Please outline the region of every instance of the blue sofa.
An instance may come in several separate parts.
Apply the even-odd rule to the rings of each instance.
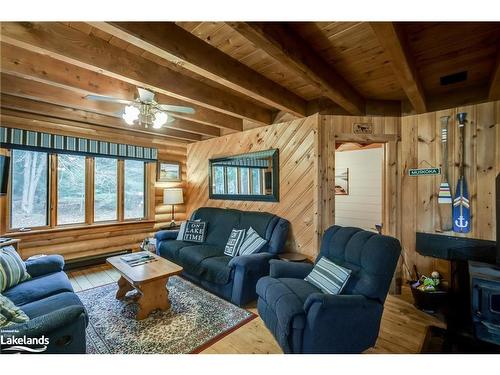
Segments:
[[[319,256],[316,261],[324,257],[353,271],[341,295],[324,294],[321,290],[304,280],[314,266],[306,263],[290,263],[271,259],[270,276],[261,278],[257,284],[258,308],[260,316],[274,336],[285,353],[359,353],[373,346],[377,339],[385,300],[401,250],[400,244],[397,239],[350,227],[333,226],[324,233]]]
[[[82,354],[86,352],[86,344],[85,333],[88,322],[88,316],[82,303],[75,293],[67,276],[63,271],[64,263],[63,257],[59,255],[50,255],[25,262],[27,271],[32,278],[4,291],[3,295],[11,300],[29,316],[30,320],[25,323],[8,326],[2,334],[3,336],[10,335],[17,337],[25,336],[36,338],[43,335],[50,340],[45,353],[57,354],[61,353],[76,354]]]
[[[256,284],[260,278],[269,274],[269,260],[276,257],[283,249],[288,235],[289,225],[288,221],[275,215],[264,212],[255,212],[205,207],[196,210],[191,216],[191,220],[200,220],[208,223],[206,239],[203,244],[175,240],[179,231],[158,231],[155,236],[157,241],[157,254],[183,267],[183,275],[190,280],[202,286],[206,289],[237,305],[242,306],[257,298],[255,290]],[[233,228],[248,229],[250,226],[262,237],[268,241],[261,251],[255,254],[239,256],[232,258],[223,254],[226,243]]]

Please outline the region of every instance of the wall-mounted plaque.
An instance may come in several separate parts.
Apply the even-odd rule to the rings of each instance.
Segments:
[[[352,132],[355,134],[373,134],[373,124],[371,123],[353,123]]]

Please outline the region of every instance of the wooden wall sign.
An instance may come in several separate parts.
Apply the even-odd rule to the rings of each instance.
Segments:
[[[441,173],[441,168],[437,167],[435,168],[423,168],[409,169],[409,176],[413,177],[420,176],[425,176],[440,175]]]
[[[353,133],[356,134],[373,134],[374,130],[373,129],[373,124],[371,123],[353,123],[352,130]]]

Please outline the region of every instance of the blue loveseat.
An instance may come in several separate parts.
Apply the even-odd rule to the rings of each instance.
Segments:
[[[50,340],[44,353],[55,353],[82,354],[86,352],[86,344],[85,333],[88,322],[88,316],[82,303],[75,293],[67,276],[63,271],[64,263],[63,257],[59,255],[51,255],[25,262],[27,271],[32,278],[2,292],[2,294],[23,310],[31,318],[28,322],[9,326],[4,329],[3,336],[28,337],[38,338],[43,335]]]
[[[384,303],[395,269],[401,249],[398,239],[351,227],[332,226],[324,234],[319,255],[316,261],[323,257],[351,270],[352,274],[340,295],[325,294],[313,285],[304,280],[313,268],[313,264],[299,263],[290,263],[271,259],[270,276],[261,278],[257,285],[259,315],[273,334],[285,353],[359,353],[374,345],[378,336]]]
[[[241,210],[204,207],[196,210],[191,216],[191,220],[200,220],[208,223],[205,243],[200,244],[176,240],[178,231],[158,231],[155,236],[157,241],[157,254],[177,264],[181,265],[184,269],[183,275],[190,280],[202,286],[206,289],[240,306],[256,299],[255,287],[257,282],[260,278],[269,274],[269,260],[276,257],[283,249],[288,235],[289,225],[288,221],[275,215],[265,212],[239,211]],[[261,251],[255,254],[239,256],[232,258],[224,254],[224,249],[232,229],[247,229],[253,227],[260,236],[268,241]]]

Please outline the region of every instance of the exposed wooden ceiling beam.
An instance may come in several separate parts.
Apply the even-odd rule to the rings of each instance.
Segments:
[[[401,86],[412,105],[418,113],[426,112],[427,108],[423,87],[419,78],[405,39],[399,27],[395,24],[391,22],[371,22],[370,24],[373,30],[393,67],[393,70]]]
[[[89,70],[54,59],[49,56],[36,53],[12,45],[1,43],[1,63],[2,71],[14,75],[35,80],[74,91],[82,95],[94,94],[117,97],[122,99],[133,100],[136,95],[136,86]],[[239,131],[243,130],[243,122],[241,118],[235,117],[159,93],[155,95],[159,103],[164,104],[186,106],[190,106],[195,110],[195,114],[175,114],[175,118],[181,118],[203,124]]]
[[[141,57],[114,46],[99,38],[84,33],[59,23],[16,23],[6,22],[1,24],[2,41],[39,53],[45,53],[54,58],[122,80],[134,85],[141,86],[177,98],[234,116],[247,119],[265,124],[269,124],[272,120],[272,114],[270,110],[257,106],[253,102],[221,89],[215,88],[193,78],[185,76]]]
[[[489,88],[488,97],[490,100],[500,100],[500,49],[498,50],[495,66],[492,74],[491,77]]]
[[[83,122],[104,126],[114,127],[119,129],[123,129],[162,136],[167,136],[169,132],[165,132],[166,129],[176,129],[183,133],[174,132],[174,134],[179,134],[184,135],[185,132],[214,137],[220,136],[220,129],[203,125],[179,119],[160,130],[152,128],[144,129],[137,126],[128,127],[121,118],[86,111],[43,102],[7,94],[0,95],[0,104],[2,108],[10,109],[37,114],[59,118]]]
[[[263,50],[284,65],[297,72],[309,82],[322,91],[323,95],[329,98],[352,114],[360,115],[365,112],[364,100],[339,73],[324,60],[291,28],[273,23],[256,23],[228,22],[231,27],[259,48]]]
[[[202,40],[172,22],[89,22],[92,26],[114,36],[161,58],[180,65],[184,68],[256,100],[283,111],[289,112],[297,116],[304,117],[306,110],[306,101],[294,93],[288,90]]]

